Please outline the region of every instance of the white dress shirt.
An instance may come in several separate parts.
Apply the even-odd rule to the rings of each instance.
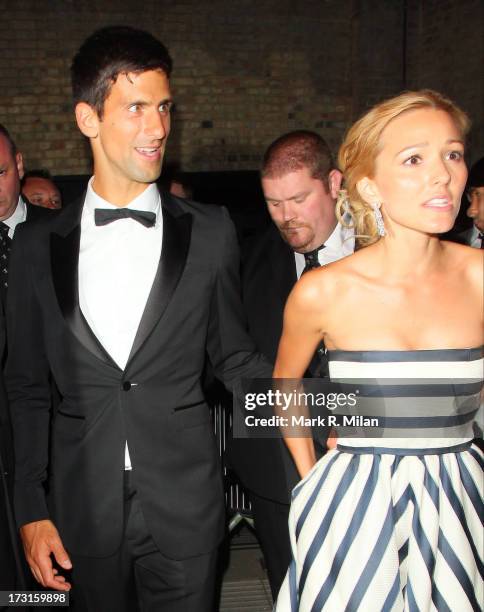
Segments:
[[[481,233],[479,229],[478,229],[476,225],[472,225],[472,230],[469,241],[469,245],[475,248],[481,248],[481,243],[482,241],[480,237]]]
[[[81,231],[79,261],[79,298],[80,308],[88,324],[99,341],[119,367],[124,371],[159,264],[162,244],[162,220],[160,196],[156,184],[152,184],[126,207],[156,213],[156,224],[148,228],[132,218],[119,219],[102,226],[95,226],[94,208],[114,209],[118,208],[96,194],[92,187],[92,177],[89,182],[81,218]],[[126,444],[125,469],[132,469],[129,454]]]
[[[321,266],[338,260],[353,253],[355,245],[354,229],[345,227],[338,222],[333,232],[325,242],[325,247],[318,252],[318,259]],[[299,279],[305,267],[305,261],[304,254],[294,252],[295,257],[297,277]]]
[[[16,226],[20,223],[22,223],[26,220],[27,212],[26,205],[21,196],[19,196],[18,203],[13,214],[9,218],[4,220],[3,223],[9,227],[8,235],[11,239],[13,238]]]

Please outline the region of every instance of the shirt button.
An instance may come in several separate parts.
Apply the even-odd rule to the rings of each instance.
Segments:
[[[124,381],[122,385],[123,390],[125,391],[129,391],[131,389],[132,385],[129,381]]]

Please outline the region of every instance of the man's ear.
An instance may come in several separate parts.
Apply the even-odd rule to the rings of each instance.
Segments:
[[[76,103],[75,113],[77,124],[82,134],[89,138],[96,138],[98,134],[99,117],[95,109],[87,103],[83,102]]]
[[[338,169],[334,169],[329,172],[328,177],[328,181],[329,191],[333,199],[337,200],[338,196],[338,192],[340,191],[343,177],[342,173]]]
[[[19,151],[15,156],[15,160],[18,173],[20,180],[23,178],[24,174],[24,168],[23,157],[22,155]]]
[[[358,181],[356,185],[358,193],[362,199],[366,202],[371,205],[382,202],[381,197],[378,189],[374,181],[368,177],[364,177]]]

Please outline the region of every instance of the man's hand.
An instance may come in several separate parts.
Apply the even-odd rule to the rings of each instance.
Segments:
[[[71,585],[65,579],[53,566],[51,556],[52,553],[58,565],[67,570],[72,569],[72,564],[67,553],[64,548],[57,530],[53,523],[49,520],[42,520],[33,522],[23,525],[20,529],[20,533],[27,561],[36,580],[45,587],[61,591],[70,591]]]

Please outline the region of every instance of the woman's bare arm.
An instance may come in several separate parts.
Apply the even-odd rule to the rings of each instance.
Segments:
[[[321,278],[324,273],[322,269],[306,275],[298,282],[290,295],[285,309],[283,333],[280,342],[273,377],[279,379],[301,379],[313,355],[323,336],[322,318],[323,319],[321,292]],[[303,437],[289,437],[285,435],[285,441],[294,460],[299,473],[303,478],[316,462],[315,450],[313,440],[310,435]]]

